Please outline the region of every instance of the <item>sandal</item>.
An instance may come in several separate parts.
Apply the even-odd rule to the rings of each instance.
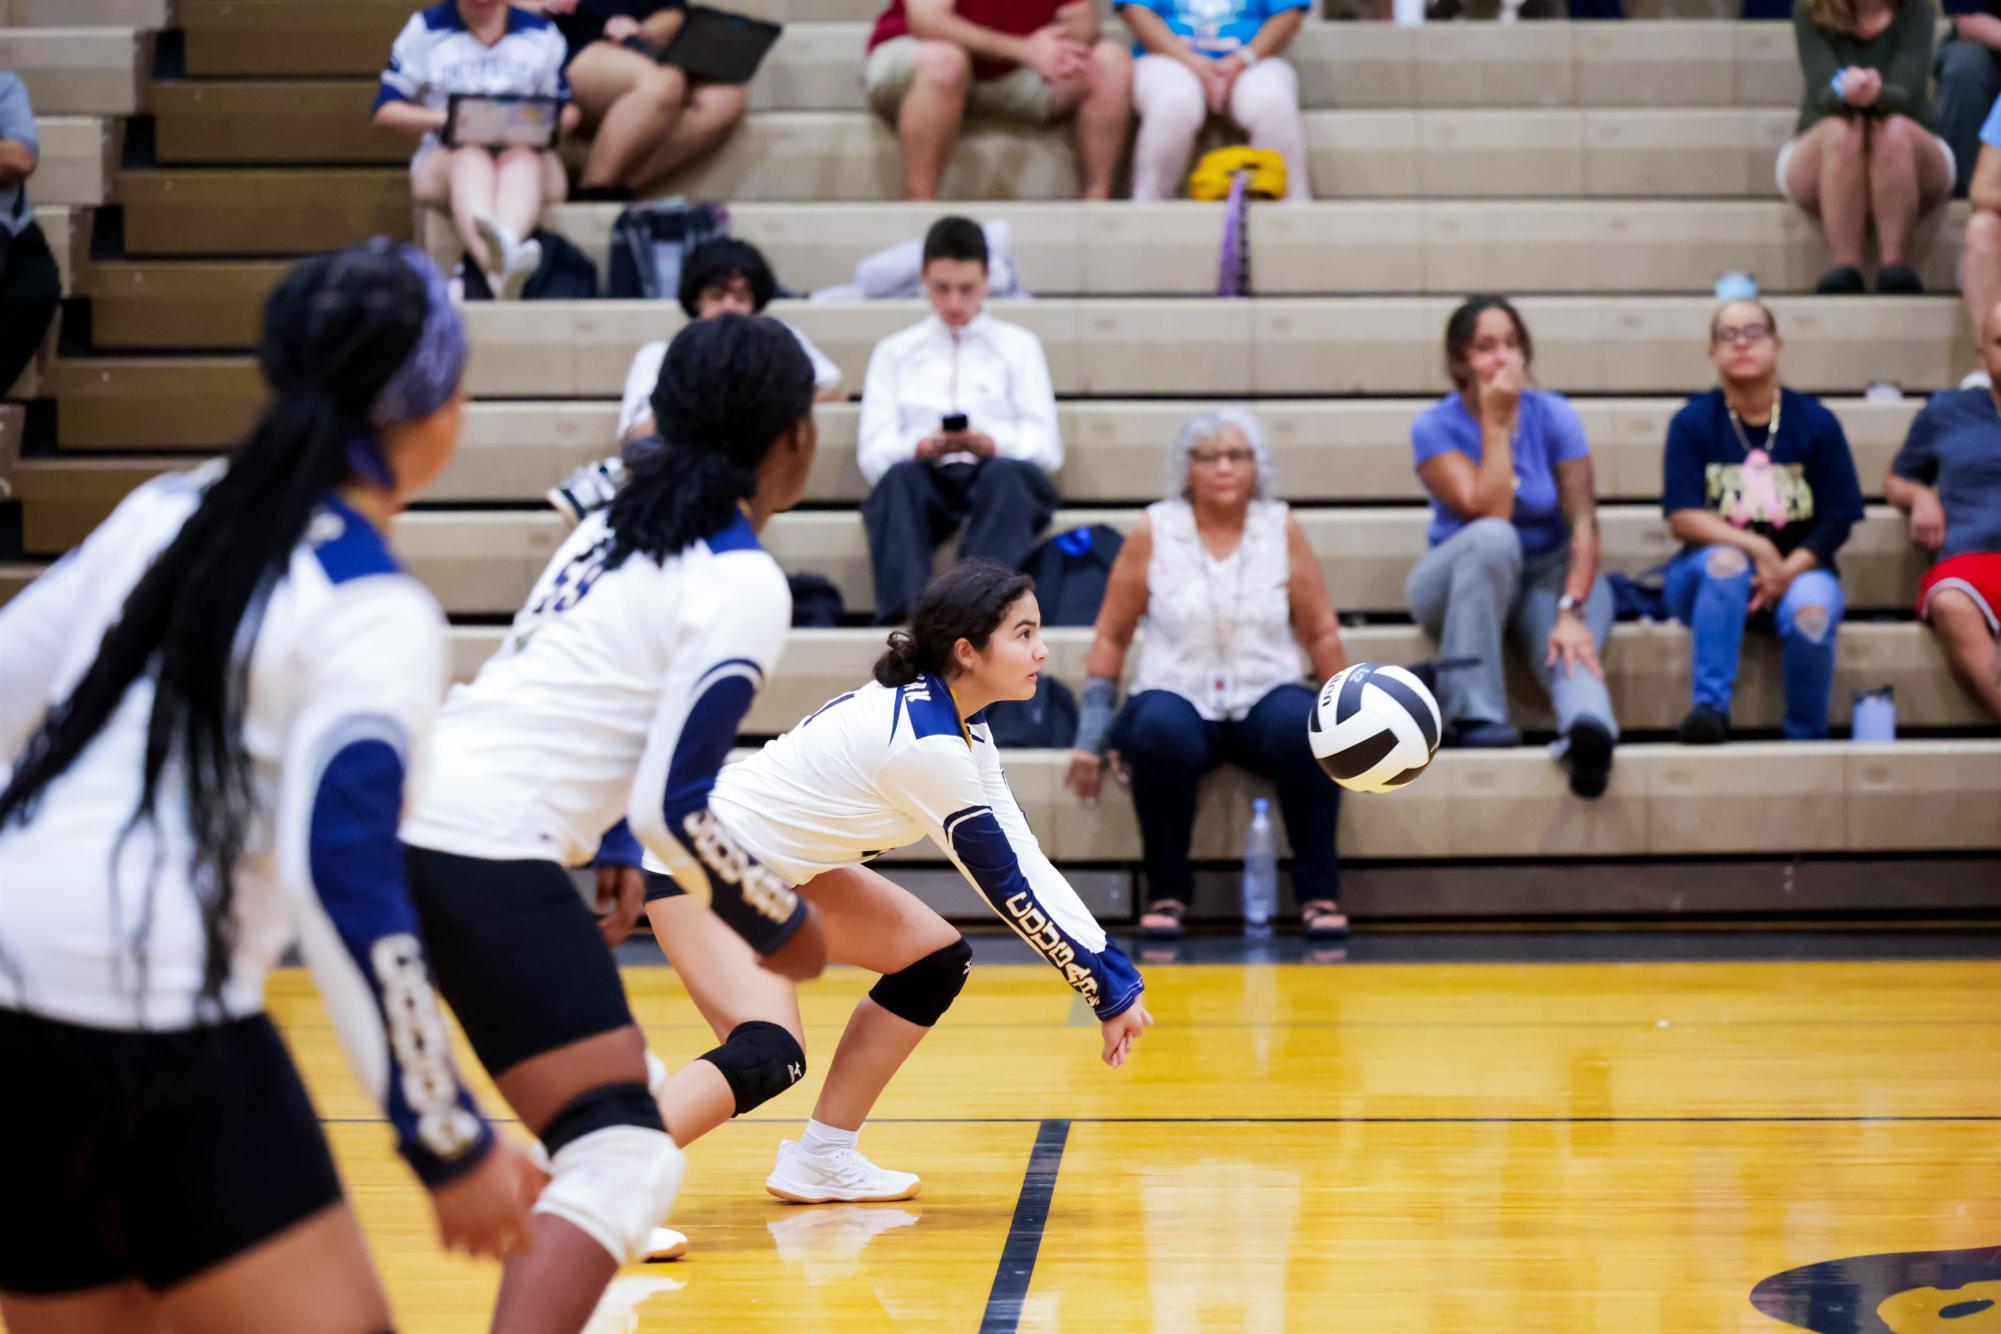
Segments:
[[[1185,933],[1183,919],[1187,911],[1187,903],[1172,899],[1161,899],[1150,903],[1140,919],[1140,933],[1143,938],[1153,940],[1180,940]]]
[[[1320,899],[1301,905],[1301,916],[1306,938],[1310,940],[1326,941],[1345,939],[1351,935],[1351,925],[1347,916],[1332,899]]]

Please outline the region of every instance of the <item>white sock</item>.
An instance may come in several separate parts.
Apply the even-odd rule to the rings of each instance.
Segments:
[[[839,1149],[853,1149],[857,1144],[858,1130],[843,1130],[809,1118],[800,1141],[801,1149],[816,1155],[823,1155]]]

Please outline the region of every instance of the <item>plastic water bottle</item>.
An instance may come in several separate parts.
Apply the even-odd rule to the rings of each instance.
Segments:
[[[1248,935],[1268,933],[1277,900],[1277,866],[1276,839],[1267,798],[1257,798],[1253,804],[1253,812],[1246,839],[1242,885],[1242,911]]]

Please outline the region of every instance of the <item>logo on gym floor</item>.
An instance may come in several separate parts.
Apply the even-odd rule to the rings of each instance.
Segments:
[[[2001,1245],[1967,1250],[1887,1253],[1832,1260],[1785,1271],[1760,1282],[1750,1293],[1750,1303],[1759,1311],[1794,1328],[1821,1334],[2001,1334]]]

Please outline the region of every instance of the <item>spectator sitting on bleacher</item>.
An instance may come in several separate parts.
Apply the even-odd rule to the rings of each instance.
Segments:
[[[1662,503],[1669,527],[1684,548],[1668,567],[1665,592],[1670,611],[1692,629],[1692,706],[1678,729],[1683,745],[1725,742],[1747,620],[1755,616],[1781,638],[1785,705],[1783,735],[1794,740],[1826,738],[1839,623],[1845,606],[1834,558],[1864,510],[1848,442],[1837,418],[1813,397],[1781,388],[1779,372],[1781,341],[1772,313],[1759,301],[1738,300],[1721,305],[1710,321],[1710,353],[1722,385],[1690,400],[1670,422],[1664,455]]]
[[[1474,659],[1475,665],[1440,672],[1437,695],[1448,728],[1445,744],[1486,748],[1518,745],[1521,734],[1509,723],[1503,671],[1503,631],[1510,628],[1553,706],[1576,793],[1590,799],[1603,794],[1618,733],[1600,659],[1613,622],[1613,595],[1598,569],[1600,545],[1593,466],[1582,422],[1563,395],[1528,388],[1533,342],[1518,312],[1504,297],[1472,296],[1449,318],[1445,338],[1447,369],[1458,390],[1419,416],[1411,427],[1416,469],[1432,503],[1428,548],[1407,577],[1406,596],[1420,625],[1439,641],[1442,659]]]
[[[988,278],[986,238],[977,222],[949,216],[934,224],[925,239],[923,276],[933,315],[878,344],[870,359],[863,388],[858,464],[872,489],[862,511],[872,557],[878,620],[899,623],[930,576],[933,548],[963,521],[967,524],[959,555],[987,557],[1018,568],[1059,501],[1051,477],[1061,468],[1063,456],[1051,379],[1042,345],[1032,332],[984,313]]]
[[[1304,25],[1312,0],[1120,0],[1119,13],[1136,38],[1139,55],[1132,80],[1139,123],[1134,149],[1133,197],[1138,200],[1173,199],[1186,173],[1195,141],[1209,115],[1225,115],[1246,132],[1253,147],[1275,151],[1286,161],[1288,199],[1310,200],[1310,165],[1296,71],[1282,54]]]
[[[776,278],[760,250],[747,242],[728,237],[714,237],[698,245],[683,262],[678,299],[689,320],[700,321],[726,314],[761,315],[778,290]],[[617,442],[627,451],[647,448],[656,435],[651,399],[657,385],[669,343],[663,339],[643,344],[633,357],[624,386],[617,426]],[[548,502],[574,524],[588,512],[610,502],[625,474],[624,460],[614,456],[580,468],[547,494]],[[816,401],[832,401],[842,398],[842,371],[798,328],[779,320],[797,340],[813,365]]]
[[[1931,123],[1926,99],[1935,14],[1932,0],[1795,0],[1793,19],[1806,90],[1794,137],[1780,149],[1776,170],[1780,192],[1821,223],[1834,265],[1816,285],[1820,294],[1856,294],[1867,290],[1861,270],[1865,237],[1873,221],[1880,264],[1876,290],[1892,294],[1921,294],[1925,287],[1907,259],[1915,225],[1949,198],[1956,171],[1952,149]]]
[[[1120,43],[1102,38],[1092,0],[891,0],[870,36],[863,80],[868,104],[897,129],[905,199],[935,200],[967,112],[1041,126],[1071,119],[1084,200],[1109,200],[1130,125],[1131,58]]]
[[[1991,107],[2001,95],[2001,0],[1986,0],[1986,11],[1953,15],[1952,30],[1938,48],[1934,63],[1936,86],[1932,107],[1932,118],[1954,153],[1957,176],[1955,195],[1966,197],[1982,139],[1981,130]]]
[[[684,165],[721,144],[744,117],[750,100],[746,86],[693,80],[681,70],[656,59],[685,20],[687,0],[540,0],[540,8],[552,17],[566,39],[569,55],[566,71],[592,145],[574,197],[577,201],[625,198],[649,190]]]
[[[1106,754],[1128,774],[1143,843],[1150,903],[1140,922],[1148,936],[1178,936],[1194,885],[1189,856],[1200,781],[1211,768],[1230,762],[1271,780],[1295,851],[1294,892],[1309,936],[1345,936],[1349,926],[1339,907],[1335,845],[1339,788],[1324,777],[1308,743],[1308,724],[1317,693],[1301,681],[1309,664],[1314,680],[1326,680],[1347,663],[1320,564],[1297,518],[1276,496],[1271,458],[1262,429],[1250,412],[1227,409],[1201,413],[1185,423],[1168,449],[1165,499],[1150,506],[1114,562],[1086,663],[1087,683],[1066,783],[1089,805],[1100,793]],[[1113,714],[1127,653],[1143,620],[1146,628],[1131,697]]]
[[[1979,332],[1991,308],[2001,300],[2001,97],[1997,97],[1980,132],[1981,145],[1969,190],[1970,214],[1961,257],[1961,283],[1971,326]]]
[[[566,188],[564,169],[555,152],[524,147],[448,146],[442,140],[451,94],[569,97],[564,38],[547,18],[496,0],[448,0],[414,14],[394,43],[375,103],[374,122],[386,128],[423,135],[411,165],[412,195],[418,203],[450,212],[467,253],[487,276],[490,289],[503,300],[516,298],[541,261],[541,246],[530,237],[546,200],[561,200]],[[562,129],[573,130],[580,114],[573,103],[561,110]]]
[[[26,181],[38,167],[39,140],[27,91],[18,74],[0,70],[0,394],[7,392],[34,358],[60,303],[60,273],[26,196]]]
[[[1921,584],[1917,611],[1936,630],[1954,674],[1995,720],[2001,721],[2001,652],[1997,652],[1996,636],[2001,633],[2001,389],[1986,386],[1938,394],[1918,415],[1885,483],[1886,499],[1909,514],[1912,540],[1939,557]],[[1983,322],[1980,355],[1992,385],[2001,385],[2001,302],[1990,307]]]

